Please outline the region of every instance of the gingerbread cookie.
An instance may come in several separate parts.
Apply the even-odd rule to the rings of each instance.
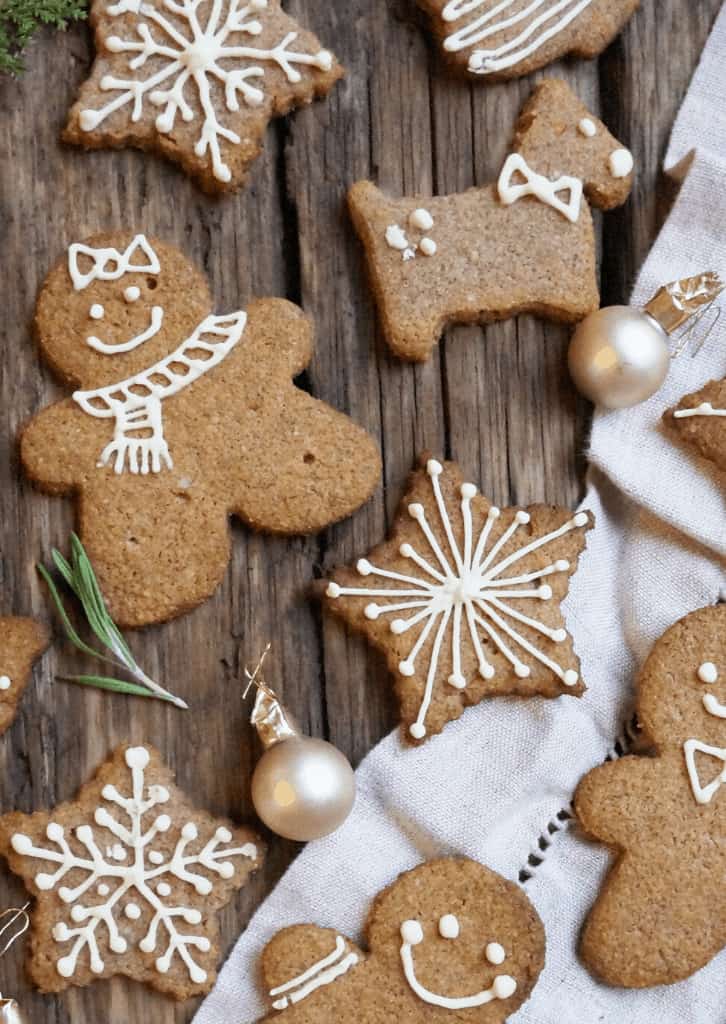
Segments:
[[[50,639],[49,631],[43,626],[28,618],[10,617],[0,617],[0,736],[8,729],[16,716],[18,705],[29,680],[34,662],[49,647]]]
[[[354,226],[361,239],[386,341],[400,358],[425,361],[448,323],[486,323],[527,312],[565,323],[579,320],[599,307],[594,229],[589,204],[606,210],[623,203],[631,192],[633,157],[584,106],[562,80],[547,80],[537,88],[520,115],[512,148],[496,183],[446,197],[390,199],[369,181],[355,183],[348,194]]]
[[[55,992],[121,973],[181,1000],[212,989],[219,955],[216,914],[261,864],[264,852],[257,835],[191,807],[153,747],[120,747],[81,790],[76,800],[59,805],[54,811],[28,815],[12,813],[0,818],[0,851],[35,899],[28,967],[31,978],[42,992]]]
[[[490,81],[519,77],[544,66],[568,54],[583,58],[595,58],[610,44],[639,5],[639,0],[418,0],[419,5],[430,17],[434,34],[446,59],[457,70]]]
[[[594,523],[590,514],[544,505],[499,510],[478,493],[474,484],[464,482],[458,466],[423,456],[420,469],[412,474],[389,539],[352,567],[336,571],[326,590],[326,606],[383,652],[396,681],[405,738],[418,743],[461,715],[464,709],[490,696],[512,694],[555,697],[565,693],[581,696],[585,688],[579,676],[579,663],[559,607],[585,544],[585,535]]]
[[[120,148],[127,146],[156,151],[177,162],[208,192],[236,191],[244,182],[249,167],[260,151],[268,120],[327,94],[343,71],[331,53],[281,9],[279,0],[170,0],[92,0],[90,18],[95,31],[97,58],[70,114],[62,139],[87,148]]]
[[[580,950],[587,966],[608,984],[637,988],[671,983],[692,975],[726,946],[726,916],[719,897],[726,871],[726,747],[726,604],[693,612],[671,627],[657,642],[639,677],[638,717],[655,751],[655,757],[629,757],[597,768],[584,778],[576,792],[575,809],[586,832],[610,846],[618,857],[585,924]]]
[[[521,888],[470,859],[444,859],[428,862],[404,874],[378,896],[370,912],[366,928],[367,954],[332,930],[304,924],[283,930],[267,945],[262,958],[263,976],[275,1014],[264,1019],[288,1024],[338,1024],[345,1021],[373,1024],[397,1021],[465,1021],[500,1024],[526,1002],[544,965],[545,937],[540,919]]]
[[[667,429],[709,461],[714,463],[718,468],[726,470],[726,378],[707,383],[700,391],[684,397],[675,409],[669,409],[664,415],[664,422]]]
[[[306,367],[312,355],[312,325],[299,308],[281,299],[255,301],[246,311],[214,316],[206,279],[177,249],[141,235],[115,232],[70,247],[68,258],[50,271],[38,300],[35,325],[42,351],[62,382],[75,389],[73,396],[41,412],[22,433],[22,465],[33,481],[48,493],[77,495],[81,538],[95,568],[112,615],[121,625],[134,626],[163,621],[196,606],[213,592],[225,572],[230,553],[229,516],[234,513],[255,528],[284,534],[311,533],[352,513],[369,497],[380,475],[380,459],[373,440],[345,416],[293,386],[291,379]]]

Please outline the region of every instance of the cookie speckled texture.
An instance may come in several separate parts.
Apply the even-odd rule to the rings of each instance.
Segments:
[[[433,32],[447,61],[454,69],[484,82],[496,81],[525,75],[568,54],[583,58],[595,58],[610,44],[639,5],[638,0],[544,0],[544,4],[531,1],[499,0],[417,0],[418,4],[430,17]]]
[[[626,201],[632,186],[632,158],[601,122],[593,116],[562,80],[549,79],[538,86],[520,114],[511,152],[521,154],[530,170],[553,181],[563,175],[577,179],[585,187],[576,222],[571,222],[561,211],[529,194],[506,206],[495,183],[450,196],[391,199],[369,181],[355,183],[349,193],[349,205],[354,225],[362,242],[384,335],[397,356],[411,360],[426,360],[445,327],[451,323],[485,323],[527,313],[562,322],[576,322],[599,307],[594,230],[589,204],[608,210]],[[614,175],[610,157],[619,151],[627,163],[615,169],[620,175],[630,162],[630,170],[620,177]],[[517,169],[510,179],[515,186],[525,181]],[[568,202],[568,189],[558,191],[557,198]],[[584,134],[581,127],[586,121],[590,134]]]
[[[282,11],[279,0],[180,0],[179,4],[168,0],[92,0],[90,19],[95,32],[97,57],[70,113],[63,140],[88,148],[120,148],[128,146],[155,151],[178,163],[207,192],[235,191],[244,183],[249,166],[259,153],[269,120],[327,94],[344,72],[331,53],[323,49],[318,39]]]
[[[472,860],[442,859],[424,864],[404,874],[378,896],[370,912],[366,929],[367,954],[334,931],[303,924],[280,932],[266,947],[262,960],[264,984],[279,1011],[264,1020],[284,1024],[339,1024],[345,1020],[368,1024],[397,1021],[441,1022],[455,1020],[486,1024],[501,1024],[527,1000],[544,965],[545,935],[539,918],[521,888]],[[402,930],[413,928],[419,941],[410,947],[414,979],[430,996],[465,1000],[469,1004],[455,1010],[433,1003],[414,990],[404,971]],[[480,997],[494,988],[486,1002]]]
[[[43,626],[30,619],[15,617],[0,617],[0,736],[4,733],[12,723],[17,713],[18,705],[30,678],[34,661],[47,649],[50,641],[49,631]]]
[[[636,988],[670,983],[686,978],[708,963],[726,944],[726,916],[722,897],[726,863],[726,792],[720,784],[726,758],[726,604],[695,611],[678,622],[658,640],[639,677],[638,717],[656,756],[628,757],[592,770],[579,785],[574,805],[585,832],[611,847],[617,858],[585,925],[580,949],[587,966],[607,984]]]
[[[726,471],[726,378],[719,380],[711,381],[700,390],[684,397],[675,408],[669,409],[664,415],[664,423],[669,432],[720,469]]]
[[[468,482],[454,463],[442,464],[424,454],[420,469],[412,474],[389,538],[353,567],[336,570],[326,590],[325,606],[384,653],[395,680],[405,740],[418,744],[461,715],[465,708],[492,696],[510,694],[556,697],[562,694],[581,695],[585,688],[579,676],[579,662],[560,609],[594,519],[588,512],[574,513],[556,506],[534,505],[525,510],[497,509]]]
[[[27,965],[32,982],[43,992],[53,992],[120,974],[145,983],[178,1000],[206,992],[214,985],[219,955],[217,913],[263,861],[264,849],[255,833],[191,808],[153,747],[120,747],[81,790],[75,800],[32,815],[12,813],[0,818],[0,852],[35,899]]]
[[[77,498],[80,536],[94,565],[113,616],[123,625],[134,626],[166,620],[196,606],[213,592],[226,570],[230,554],[229,515],[234,514],[256,529],[285,534],[312,533],[352,513],[370,496],[380,476],[380,457],[374,441],[350,419],[294,386],[291,379],[306,367],[312,356],[313,325],[297,306],[277,298],[255,301],[245,312],[210,318],[212,302],[205,277],[176,249],[153,239],[151,251],[158,259],[157,273],[136,269],[155,264],[131,233],[114,233],[90,239],[90,254],[80,249],[49,272],[37,304],[35,328],[43,354],[64,384],[82,390],[39,413],[22,433],[21,454],[25,471],[38,486],[51,494],[73,494]],[[121,255],[133,264],[119,276]],[[83,286],[73,288],[70,267]],[[170,378],[178,391],[164,394]],[[120,387],[135,376],[141,383]],[[159,461],[154,472],[152,447]],[[102,397],[87,397],[100,389]]]

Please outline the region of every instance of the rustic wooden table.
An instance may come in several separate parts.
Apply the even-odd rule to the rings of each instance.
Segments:
[[[41,496],[20,478],[15,439],[20,424],[57,394],[49,373],[40,368],[28,327],[37,290],[47,270],[70,242],[102,229],[131,226],[175,242],[209,271],[218,312],[239,308],[253,296],[285,296],[301,304],[316,320],[315,360],[299,384],[348,413],[380,440],[384,457],[384,485],[356,516],[316,537],[288,540],[258,536],[235,523],[231,569],[217,594],[197,611],[165,627],[131,636],[142,665],[194,705],[188,714],[159,704],[83,690],[54,680],[57,671],[81,670],[79,658],[59,641],[37,670],[14,726],[0,742],[0,811],[43,809],[71,796],[117,742],[149,740],[162,750],[184,789],[210,811],[247,821],[252,815],[247,786],[258,752],[240,699],[242,666],[273,640],[269,675],[306,729],[333,741],[356,762],[397,722],[389,683],[382,661],[305,598],[306,584],[332,566],[362,553],[385,533],[417,451],[425,447],[456,459],[496,503],[575,502],[581,492],[589,409],[574,393],[564,368],[568,331],[527,318],[488,327],[451,329],[429,363],[417,367],[392,360],[380,337],[359,249],[342,202],[348,184],[368,176],[395,193],[446,193],[489,181],[498,173],[519,106],[532,87],[531,79],[491,86],[452,80],[441,67],[409,0],[291,1],[287,8],[337,52],[349,71],[328,100],[274,124],[245,191],[219,202],[204,197],[174,166],[135,151],[84,153],[57,142],[67,109],[90,64],[92,47],[87,27],[41,37],[31,48],[24,77],[0,83],[3,146],[0,158],[1,307],[5,312],[0,400],[0,612],[50,617],[49,603],[33,566],[55,545],[65,546],[73,521],[71,502]],[[626,207],[603,218],[601,240],[603,302],[623,302],[673,198],[660,170],[669,130],[721,0],[643,0],[642,8],[600,61],[553,67],[635,152],[636,187]],[[195,1004],[176,1005],[120,978],[50,999],[31,992],[22,972],[22,942],[0,961],[0,991],[19,997],[33,1024],[167,1024],[190,1021]],[[225,952],[299,849],[295,844],[273,839],[265,868],[222,916]],[[0,876],[0,909],[24,901],[20,885],[4,871]]]

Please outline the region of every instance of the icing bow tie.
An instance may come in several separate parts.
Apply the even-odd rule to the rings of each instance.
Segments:
[[[718,748],[705,744],[697,739],[689,739],[684,744],[684,750],[688,774],[694,797],[699,804],[708,804],[721,786],[726,780],[726,748]],[[696,753],[704,754],[722,763],[722,768],[720,774],[705,786],[701,785],[695,758]]]
[[[556,210],[573,223],[579,218],[583,185],[581,179],[564,175],[553,181],[531,169],[522,155],[515,152],[507,158],[500,174],[497,187],[500,199],[505,205],[511,205],[524,196],[532,195]],[[569,198],[566,203],[559,194],[569,191]],[[524,180],[513,183],[514,174],[520,175]]]
[[[160,263],[157,255],[146,237],[139,233],[123,252],[111,247],[105,248],[94,248],[81,243],[75,243],[70,246],[68,255],[70,276],[76,291],[84,290],[93,280],[114,281],[129,272],[158,274],[160,270]],[[142,262],[131,262],[135,259]]]

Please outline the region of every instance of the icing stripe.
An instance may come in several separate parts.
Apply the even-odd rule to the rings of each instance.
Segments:
[[[304,999],[318,988],[327,985],[346,972],[359,961],[357,954],[352,951],[343,957],[346,947],[345,939],[337,935],[335,948],[333,952],[320,960],[298,976],[285,983],[270,990],[269,996],[284,996],[272,1003],[274,1009],[281,1010]]]

